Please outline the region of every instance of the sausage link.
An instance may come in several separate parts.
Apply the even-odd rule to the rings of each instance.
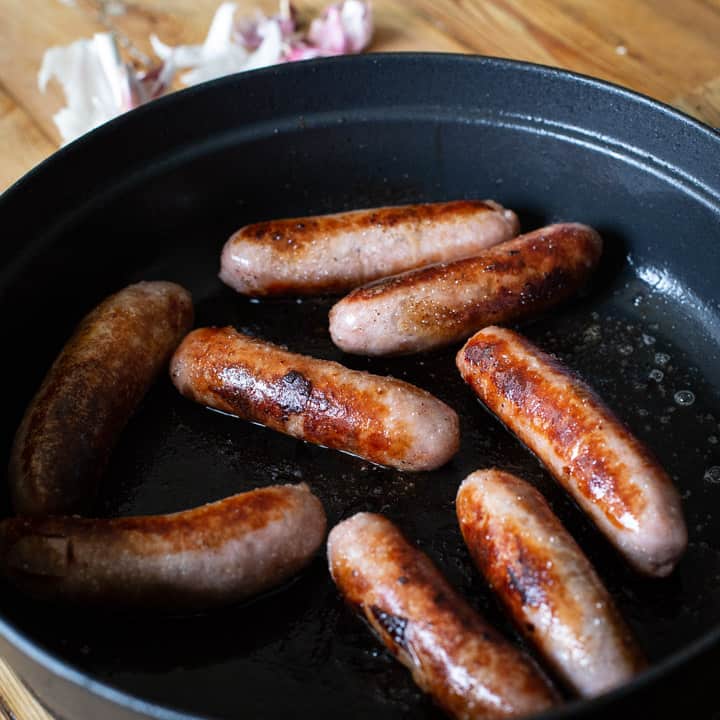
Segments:
[[[461,485],[456,498],[456,510],[463,537],[477,566],[502,601],[518,628],[538,649],[568,686],[582,696],[593,696],[623,684],[645,666],[642,654],[594,568],[538,491],[526,482],[508,473],[492,469],[471,473]]]
[[[330,311],[330,334],[335,344],[345,352],[372,356],[420,352],[463,340],[486,325],[520,320],[537,315],[573,295],[585,284],[601,256],[602,240],[596,231],[585,225],[566,223],[546,227],[485,250],[473,257],[427,267],[383,279],[355,290],[336,304]]]
[[[199,403],[256,422],[299,439],[355,454],[373,462],[405,470],[430,470],[445,464],[459,448],[459,419],[454,411],[429,393],[405,382],[346,368],[340,364],[291,353],[275,345],[240,334],[232,328],[202,328],[190,333],[177,350],[171,364],[171,378],[181,394]]]
[[[305,485],[261,488],[177,514],[109,519],[93,519],[76,517],[12,518],[0,522],[0,568],[5,577],[26,593],[37,597],[109,609],[141,608],[168,611],[198,610],[231,603],[276,586],[293,575],[308,563],[324,539],[327,521],[321,503]]]
[[[334,527],[328,538],[328,556],[331,575],[346,602],[358,611],[393,655],[410,670],[416,683],[453,717],[465,720],[484,720],[522,716],[548,708],[555,702],[556,696],[544,678],[531,662],[484,621],[450,586],[428,557],[410,544],[390,521],[379,515],[360,513]]]
[[[456,201],[447,202],[385,207],[320,216],[272,220],[242,227],[228,240],[222,252],[220,279],[240,293],[256,296],[320,294],[346,291],[375,279],[432,263],[467,257],[517,234],[519,226],[516,214],[491,201]]]
[[[457,354],[457,365],[462,376],[488,408],[533,451],[591,518],[599,528],[637,570],[650,575],[665,576],[671,572],[687,546],[687,534],[679,497],[670,479],[646,447],[637,440],[587,385],[571,375],[562,364],[513,331],[496,327],[488,327],[474,335]]]
[[[109,297],[84,318],[52,366],[26,411],[15,437],[9,465],[9,481],[14,508],[19,514],[33,515],[85,513],[90,509],[116,440],[135,409],[194,320],[191,295],[181,286],[167,282],[139,282]]]

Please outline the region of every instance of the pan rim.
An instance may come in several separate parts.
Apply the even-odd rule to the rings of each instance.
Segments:
[[[78,152],[84,152],[85,146],[105,142],[107,138],[121,128],[142,122],[145,115],[179,102],[191,102],[193,97],[238,82],[239,78],[266,77],[269,82],[278,74],[306,73],[308,69],[331,63],[336,66],[404,62],[426,64],[445,62],[489,67],[497,72],[513,72],[534,73],[557,81],[578,83],[644,106],[690,128],[692,133],[700,133],[717,145],[720,158],[720,133],[705,123],[663,102],[616,84],[586,75],[546,65],[490,56],[469,55],[456,53],[405,52],[401,53],[372,53],[360,56],[316,59],[265,68],[224,77],[173,93],[118,117],[61,148],[32,169],[0,194],[0,213],[37,178],[54,169],[58,163],[66,163]],[[183,712],[120,689],[105,681],[100,680],[54,653],[47,650],[7,620],[0,607],[0,636],[22,654],[54,675],[102,699],[157,720],[211,720],[212,716]],[[597,698],[572,701],[536,716],[536,720],[562,720],[590,708],[601,708],[644,688],[718,644],[720,640],[720,621],[711,631],[656,663],[626,684]],[[720,197],[720,186],[713,191]]]

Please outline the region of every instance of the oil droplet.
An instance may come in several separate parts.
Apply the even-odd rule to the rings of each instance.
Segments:
[[[649,372],[649,379],[656,382],[660,382],[664,379],[664,374],[662,370],[655,368]]]
[[[704,480],[710,483],[715,484],[720,484],[720,466],[712,466],[706,470],[704,474]]]
[[[695,400],[695,396],[693,392],[689,390],[680,390],[674,394],[674,399],[677,404],[681,406],[691,406]]]
[[[645,345],[648,346],[655,344],[656,340],[657,339],[653,336],[648,334],[643,334],[642,336],[642,340]]]
[[[626,344],[624,345],[620,345],[618,348],[618,352],[622,355],[627,356],[633,353],[633,348],[630,344]]]
[[[709,443],[714,445],[718,443],[718,437],[714,435],[711,435],[708,437],[708,441]]]
[[[671,358],[667,353],[659,352],[655,354],[655,364],[660,366],[664,366],[668,364]]]
[[[600,341],[601,337],[601,328],[597,325],[591,325],[585,330],[583,338],[588,343],[592,342],[596,342]]]

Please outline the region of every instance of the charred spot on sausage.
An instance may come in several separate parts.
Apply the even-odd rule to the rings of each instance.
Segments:
[[[288,414],[296,414],[304,411],[312,392],[312,382],[296,370],[291,370],[284,375],[281,380],[282,391],[279,397],[279,402],[284,412]]]
[[[467,362],[473,365],[484,365],[488,362],[492,362],[496,348],[492,345],[487,345],[471,344],[465,350],[464,355]]]
[[[378,606],[372,605],[370,611],[375,619],[384,631],[391,639],[395,645],[403,649],[408,652],[408,644],[405,637],[405,633],[408,622],[407,618],[400,617],[384,611]]]

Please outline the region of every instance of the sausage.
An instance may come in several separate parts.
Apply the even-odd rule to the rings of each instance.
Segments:
[[[520,225],[515,214],[492,201],[462,201],[385,207],[319,216],[273,220],[245,226],[230,237],[222,251],[220,279],[240,293],[256,296],[321,294],[343,292],[378,278],[431,263],[467,257],[517,234]]]
[[[392,523],[381,515],[360,513],[334,527],[328,538],[328,556],[331,575],[345,601],[357,611],[393,655],[412,672],[414,681],[453,717],[465,720],[485,720],[522,716],[548,708],[556,702],[556,695],[530,660],[495,631],[454,591],[428,557],[409,543]]]
[[[372,356],[420,352],[463,340],[481,328],[494,323],[515,321],[531,317],[567,299],[585,284],[601,255],[602,240],[596,231],[586,225],[566,223],[546,227],[485,250],[474,257],[430,266],[380,280],[355,290],[336,304],[330,311],[330,334],[335,344],[345,352]]]
[[[53,364],[25,413],[15,437],[9,465],[9,481],[13,505],[17,513],[30,515],[86,513],[91,507],[115,442],[135,409],[194,320],[191,295],[179,285],[167,282],[141,282],[129,286],[106,299],[83,319]]]
[[[633,675],[645,667],[643,656],[592,565],[537,490],[524,481],[508,473],[493,469],[473,472],[461,484],[456,500],[456,511],[463,537],[474,561],[505,606],[518,628],[536,647],[567,685],[581,696],[594,696],[629,681]]]
[[[0,522],[0,571],[16,586],[32,596],[106,609],[148,609],[166,611],[193,611],[235,602],[273,587],[292,576],[308,563],[325,537],[326,521],[322,505],[305,485],[282,485],[253,490],[187,511],[169,515],[100,519],[77,517],[11,518]]]
[[[178,390],[191,400],[307,441],[354,454],[376,463],[410,471],[430,470],[445,464],[459,448],[459,419],[454,411],[429,393],[405,382],[349,369],[337,363],[295,354],[272,344],[239,333],[231,327],[198,329],[188,335],[171,360],[171,377]]]
[[[587,385],[571,375],[562,364],[513,331],[496,327],[488,327],[474,335],[457,354],[456,362],[462,376],[488,408],[534,452],[632,566],[645,574],[661,577],[669,574],[687,547],[687,534],[679,497],[668,476],[645,446],[637,440]]]

